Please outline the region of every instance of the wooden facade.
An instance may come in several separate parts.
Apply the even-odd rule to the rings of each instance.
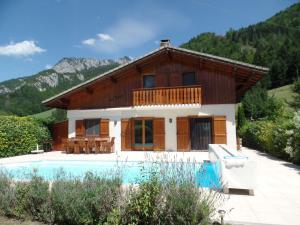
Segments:
[[[99,118],[99,134],[98,136],[102,138],[106,138],[109,137],[109,120],[104,118]],[[85,120],[76,120],[75,125],[76,126],[75,131],[76,138],[80,138],[87,137],[86,133],[86,129]]]
[[[68,138],[68,121],[62,121],[64,122],[55,123],[52,127],[51,132],[52,130],[52,138],[53,136],[52,145],[52,149],[55,150],[62,150],[63,148],[63,144],[62,140]]]
[[[45,106],[72,110],[103,109],[142,106],[160,105],[195,104],[207,105],[236,104],[246,91],[258,81],[263,75],[267,73],[267,69],[222,58],[171,47],[164,47],[133,62],[88,81],[44,102]],[[121,147],[122,151],[141,150],[149,150],[160,151],[166,148],[166,118],[121,118]],[[177,151],[188,151],[192,149],[191,138],[193,133],[192,128],[202,125],[194,118],[191,126],[191,119],[194,115],[176,118]],[[211,114],[206,121],[210,130],[207,140],[212,143],[227,144],[226,123],[226,116]],[[151,127],[153,134],[150,145],[145,145],[145,128],[135,132],[137,120],[141,121],[142,126],[146,125],[144,121],[151,119]],[[99,118],[99,137],[110,137],[109,119],[105,118]],[[75,137],[81,138],[86,136],[86,120],[75,120]],[[144,88],[144,78],[150,75],[153,85],[149,88]],[[184,78],[186,74],[193,74],[193,83],[187,85]],[[140,132],[143,144],[135,143],[137,138],[135,134]],[[58,137],[60,131],[56,130]]]
[[[183,74],[191,72],[195,73],[195,85],[201,86],[201,104],[227,104],[236,103],[241,97],[256,81],[260,79],[265,72],[248,68],[244,66],[234,65],[220,61],[203,58],[186,54],[170,49],[165,49],[150,57],[144,59],[137,63],[130,64],[106,75],[80,86],[53,99],[44,102],[44,104],[50,107],[64,108],[69,110],[76,109],[95,109],[121,107],[132,106],[148,100],[143,99],[143,76],[148,75],[153,75],[155,80],[155,89],[145,91],[145,98],[153,96],[157,96],[158,91],[165,90],[170,94],[175,90],[180,92],[178,88],[183,85]],[[150,99],[152,103],[158,99]],[[184,99],[178,99],[181,103]]]
[[[191,133],[190,124],[191,126],[190,119],[193,118],[202,118],[198,116],[190,116],[188,117],[177,117],[177,150],[180,151],[188,151],[192,149],[191,144]],[[203,118],[210,118],[212,127],[211,132],[212,138],[211,143],[214,144],[225,144],[227,143],[226,122],[226,117],[224,116],[212,116]]]

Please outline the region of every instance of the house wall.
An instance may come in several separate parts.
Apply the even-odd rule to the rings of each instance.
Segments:
[[[166,56],[158,57],[144,65],[140,65],[138,69],[132,68],[125,71],[112,77],[108,77],[100,81],[95,82],[88,87],[77,91],[66,98],[69,102],[67,107],[69,110],[82,109],[92,109],[113,108],[133,106],[133,90],[143,88],[143,75],[155,75],[155,87],[175,87],[182,86],[182,74],[186,72],[195,72],[197,85],[201,85],[202,91],[201,105],[212,104],[234,104],[236,100],[235,89],[235,78],[230,71],[225,70],[225,68],[220,65],[212,65],[208,63],[200,65],[198,61],[192,58],[181,57],[174,55],[172,59],[170,59]]]
[[[110,128],[110,136],[115,137],[115,147],[116,151],[120,151],[121,147],[121,119],[125,118],[142,117],[161,117],[165,118],[165,146],[167,151],[177,151],[177,142],[176,117],[195,116],[226,116],[226,123],[227,145],[232,148],[236,149],[236,138],[235,115],[235,104],[216,104],[214,105],[181,105],[138,107],[109,108],[109,109],[79,110],[68,110],[67,114],[69,121],[69,138],[75,137],[75,121],[77,120],[97,118],[106,118],[110,120],[109,126]],[[170,124],[170,118],[172,121]]]

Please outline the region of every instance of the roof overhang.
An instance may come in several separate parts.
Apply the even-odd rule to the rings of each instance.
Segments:
[[[237,93],[240,96],[255,84],[259,80],[261,79],[263,75],[267,74],[269,70],[268,68],[233,60],[226,58],[204,53],[194,51],[176,47],[170,46],[164,46],[166,47],[161,47],[143,56],[125,64],[119,66],[84,82],[62,92],[54,96],[43,101],[42,104],[43,104],[49,107],[58,107],[53,105],[54,102],[60,102],[60,108],[67,108],[68,102],[69,101],[67,97],[76,92],[85,88],[87,88],[92,84],[108,77],[112,76],[125,70],[131,67],[137,66],[139,64],[144,62],[157,55],[165,53],[169,54],[176,53],[190,56],[195,57],[220,64],[228,65],[232,67],[234,72],[240,69],[245,70],[250,72],[250,76],[241,75],[238,71],[234,74],[238,83]]]

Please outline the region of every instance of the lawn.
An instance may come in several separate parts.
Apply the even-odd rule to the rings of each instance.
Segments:
[[[293,96],[292,85],[286,85],[284,86],[270,90],[268,92],[269,96],[273,96],[278,99],[282,101],[286,107],[290,109],[290,105],[289,107],[288,102],[291,102],[293,100]]]

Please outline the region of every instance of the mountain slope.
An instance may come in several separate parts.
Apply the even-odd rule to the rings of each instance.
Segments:
[[[197,36],[181,46],[185,48],[213,54],[263,66],[266,66],[270,68],[269,76],[272,88],[281,86],[292,82],[294,78],[300,75],[300,3],[298,3],[293,5],[285,10],[280,12],[263,22],[236,30],[230,30],[223,36],[217,35],[213,33],[204,33]]]
[[[125,57],[117,60],[101,60],[78,58],[64,58],[57,63],[52,69],[42,71],[34,75],[26,77],[5,81],[0,83],[0,97],[1,113],[14,114],[22,116],[25,115],[30,115],[44,111],[46,108],[41,105],[41,101],[56,94],[82,82],[107,71],[119,65],[130,61],[130,58]]]

